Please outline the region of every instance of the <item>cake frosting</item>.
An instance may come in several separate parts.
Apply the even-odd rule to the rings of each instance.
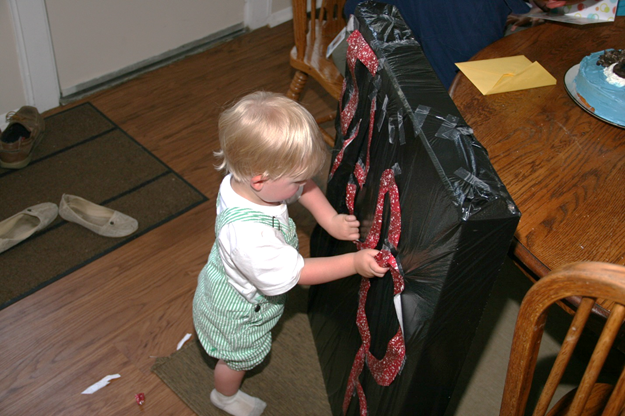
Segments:
[[[599,117],[620,125],[625,125],[625,51],[612,49],[593,53],[583,58],[580,64],[578,73],[574,81],[578,97]]]
[[[616,75],[615,69],[618,63],[614,63],[609,66],[610,67],[605,67],[603,71],[605,76],[606,76],[606,80],[609,84],[618,86],[619,87],[624,87],[625,85],[625,78],[622,77],[617,74]]]

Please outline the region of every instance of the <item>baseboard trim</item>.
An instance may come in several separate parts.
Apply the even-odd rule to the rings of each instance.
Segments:
[[[222,30],[203,38],[186,44],[179,47],[94,79],[61,90],[60,104],[66,104],[75,101],[93,93],[122,83],[142,74],[167,65],[191,55],[199,53],[223,43],[243,34],[247,31],[243,23],[241,23]]]
[[[293,19],[292,7],[288,7],[270,15],[268,22],[269,27],[272,28],[281,24],[288,21]]]

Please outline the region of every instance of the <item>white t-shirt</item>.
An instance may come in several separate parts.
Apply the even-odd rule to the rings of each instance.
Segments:
[[[297,250],[286,243],[281,231],[263,224],[244,222],[236,222],[225,225],[221,230],[217,240],[221,258],[230,282],[248,301],[253,302],[258,292],[268,296],[273,296],[285,293],[295,286],[299,280],[301,270],[304,265],[304,260]],[[235,207],[248,208],[275,217],[283,224],[288,224],[288,212],[286,202],[276,206],[258,205],[237,194],[231,187],[231,175],[226,175],[220,186],[220,198],[217,208],[217,215],[227,208]],[[301,190],[295,197],[301,196]]]

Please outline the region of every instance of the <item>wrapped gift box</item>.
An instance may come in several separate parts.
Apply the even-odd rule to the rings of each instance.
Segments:
[[[382,250],[380,261],[390,265],[392,270],[384,278],[368,280],[355,276],[310,288],[309,316],[333,414],[406,415],[443,415],[448,404],[493,284],[503,263],[520,217],[518,209],[491,165],[487,152],[476,139],[440,82],[394,6],[368,2],[357,9],[348,40],[345,89],[339,105],[337,135],[327,187],[327,197],[339,213],[353,212],[361,222],[361,239],[358,243],[337,241],[318,227],[312,235],[311,248],[312,256],[330,256],[368,247]]]

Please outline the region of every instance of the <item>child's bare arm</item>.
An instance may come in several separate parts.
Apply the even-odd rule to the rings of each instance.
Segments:
[[[352,241],[356,240],[360,237],[359,230],[359,222],[354,215],[338,214],[335,209],[331,206],[324,194],[312,180],[308,180],[304,187],[302,194],[299,200],[302,205],[309,210],[321,227],[322,227],[332,236],[340,240]]]
[[[388,268],[380,267],[375,258],[379,250],[365,249],[354,253],[350,253],[329,257],[309,258],[305,259],[305,264],[300,274],[299,284],[311,285],[324,283],[336,280],[356,274],[360,275],[367,278],[376,277],[382,277],[387,272]]]

